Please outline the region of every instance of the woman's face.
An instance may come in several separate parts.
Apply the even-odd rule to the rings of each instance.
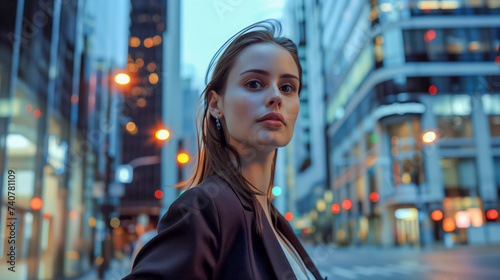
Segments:
[[[238,56],[228,76],[224,94],[218,102],[221,109],[222,119],[226,126],[230,144],[237,148],[241,144],[259,149],[266,148],[270,150],[287,145],[292,138],[295,124],[299,111],[300,105],[298,93],[299,85],[299,70],[292,56],[285,48],[269,43],[258,43],[246,47]],[[281,115],[284,122],[278,121],[260,121],[267,113],[276,113]]]

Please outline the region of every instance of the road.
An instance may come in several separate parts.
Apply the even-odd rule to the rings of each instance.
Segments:
[[[429,249],[395,248],[386,249],[376,248],[337,248],[321,245],[314,247],[305,247],[323,277],[327,276],[328,280],[361,279],[375,280],[380,279],[389,280],[393,279],[418,280],[424,279],[437,280],[487,280],[500,279],[500,244],[483,246],[465,246],[448,249]]]

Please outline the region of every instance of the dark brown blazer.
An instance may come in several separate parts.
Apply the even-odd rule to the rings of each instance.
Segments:
[[[134,262],[132,272],[123,280],[142,279],[226,279],[230,280],[259,279],[273,279],[286,280],[296,279],[292,269],[262,209],[261,213],[263,224],[263,238],[259,237],[255,229],[254,210],[252,204],[232,190],[224,179],[217,175],[212,175],[197,186],[186,191],[174,201],[158,225],[158,234],[140,250]],[[317,279],[323,279],[310,258],[302,246],[285,218],[280,213],[277,217],[273,217],[275,226],[293,245],[308,268]]]

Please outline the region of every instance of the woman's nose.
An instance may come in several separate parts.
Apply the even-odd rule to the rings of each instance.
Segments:
[[[266,103],[267,106],[272,106],[276,105],[277,106],[281,106],[282,102],[282,97],[280,92],[279,89],[276,84],[273,83],[270,87],[269,90],[270,91],[269,96],[270,94],[269,98]]]

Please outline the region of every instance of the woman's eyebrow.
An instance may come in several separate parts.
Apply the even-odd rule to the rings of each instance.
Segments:
[[[241,73],[240,76],[246,74],[244,73],[252,72],[265,75],[268,76],[270,76],[270,73],[264,70],[258,69],[250,69]],[[281,78],[293,78],[299,80],[299,78],[291,74],[284,74],[279,77]]]

